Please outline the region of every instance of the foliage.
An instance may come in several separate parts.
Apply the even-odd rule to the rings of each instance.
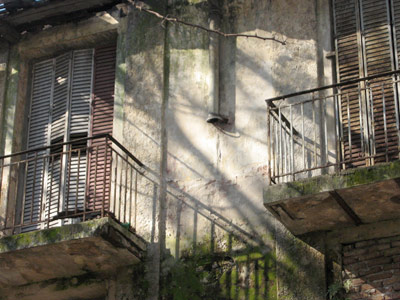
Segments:
[[[189,299],[193,300],[214,299],[219,299],[220,289],[218,285],[220,279],[224,273],[231,269],[234,265],[234,261],[230,256],[212,253],[206,253],[202,251],[197,252],[193,251],[188,251],[178,261],[171,257],[164,260],[164,267],[170,271],[165,276],[162,292],[164,299],[184,300]]]
[[[328,287],[328,291],[327,293],[330,300],[348,300],[350,299],[346,297],[346,295],[349,291],[351,287],[351,281],[349,280],[347,280],[342,283],[343,282],[336,282],[332,284]]]

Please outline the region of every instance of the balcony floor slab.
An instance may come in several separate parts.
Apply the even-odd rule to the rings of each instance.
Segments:
[[[106,217],[76,224],[25,233],[0,238],[0,289],[4,287],[23,285],[58,278],[63,278],[91,273],[109,276],[115,273],[119,267],[136,264],[142,260],[146,245],[143,240],[110,218]]]
[[[312,178],[269,186],[264,189],[264,204],[270,212],[276,216],[290,231],[296,235],[317,231],[327,231],[342,228],[351,227],[356,225],[374,223],[387,220],[395,219],[400,217],[400,160],[390,163],[344,171],[339,174],[318,176]]]

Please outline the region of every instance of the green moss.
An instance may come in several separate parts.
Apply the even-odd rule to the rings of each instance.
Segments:
[[[215,249],[211,250],[209,237],[205,237],[202,242],[182,252],[180,259],[174,260],[164,281],[163,290],[163,295],[169,299],[251,299],[276,299],[276,258],[275,253],[270,251],[269,248],[256,247],[252,247],[231,237],[230,242],[235,250],[219,251],[222,249]]]
[[[277,256],[277,275],[279,279],[279,284],[278,299],[325,299],[326,292],[325,289],[325,265],[323,255],[318,251],[299,239],[295,237],[288,232],[282,234],[279,238],[279,250]]]
[[[338,175],[324,175],[292,182],[269,186],[264,191],[264,202],[269,205],[274,202],[291,198],[315,194],[328,191],[342,189],[367,184],[384,180],[399,178],[400,176],[400,161],[395,161],[390,163],[377,165],[376,166],[353,169],[343,172]]]
[[[108,217],[96,220],[88,221],[77,224],[58,227],[42,230],[8,236],[0,239],[0,252],[13,251],[36,246],[44,245],[71,239],[79,238],[91,235],[96,235],[97,231],[101,231],[104,224],[108,221]]]

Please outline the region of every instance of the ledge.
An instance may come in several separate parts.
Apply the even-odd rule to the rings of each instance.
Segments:
[[[390,163],[344,171],[339,174],[319,176],[294,182],[272,185],[264,189],[264,206],[272,213],[290,230],[297,235],[315,231],[332,230],[393,219],[400,217],[400,189],[399,185],[400,171],[400,160]]]
[[[80,223],[4,237],[0,239],[0,287],[23,285],[52,279],[83,275],[87,273],[93,273],[111,275],[115,273],[118,267],[136,264],[142,260],[146,245],[143,240],[113,220],[107,217]]]

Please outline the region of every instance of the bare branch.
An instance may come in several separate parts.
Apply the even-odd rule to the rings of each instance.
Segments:
[[[208,28],[201,25],[195,24],[181,20],[175,17],[164,16],[157,12],[144,7],[144,3],[140,1],[128,0],[132,5],[136,9],[151,14],[162,20],[162,25],[166,22],[176,23],[177,24],[181,24],[192,27],[209,32],[210,33],[214,33],[224,37],[240,37],[260,39],[265,41],[268,40],[279,43],[286,46],[286,41],[277,39],[275,36],[268,37],[262,36],[255,34],[254,35],[250,34],[230,33],[226,33],[221,31]]]

